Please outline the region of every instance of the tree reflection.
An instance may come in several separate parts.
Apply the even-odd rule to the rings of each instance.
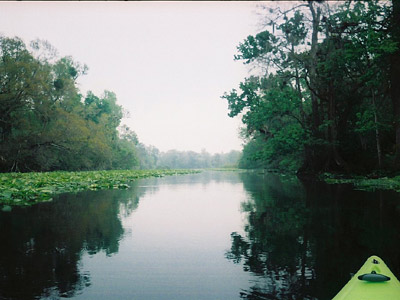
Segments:
[[[0,299],[28,299],[52,297],[71,297],[90,284],[90,273],[81,273],[79,262],[83,253],[94,254],[103,250],[108,256],[118,252],[119,242],[124,232],[119,216],[121,205],[127,214],[137,207],[138,197],[135,188],[124,191],[83,192],[75,195],[71,194],[62,195],[52,203],[45,203],[27,208],[16,208],[10,213],[0,213]]]
[[[400,273],[400,255],[395,249],[399,249],[400,222],[398,208],[398,196],[388,192],[371,193],[354,191],[348,186],[331,186],[314,182],[301,182],[296,179],[272,175],[261,176],[253,174],[241,174],[244,186],[250,195],[249,199],[241,205],[247,216],[243,236],[235,232],[231,234],[231,249],[226,253],[226,257],[234,262],[243,264],[243,269],[254,274],[253,286],[241,293],[241,298],[248,299],[331,299],[349,279],[349,274],[356,271],[367,257],[373,254],[381,255],[394,272]]]

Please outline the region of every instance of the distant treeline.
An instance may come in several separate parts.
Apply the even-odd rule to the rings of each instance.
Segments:
[[[58,57],[56,51],[48,42],[37,40],[30,43],[29,47],[20,39],[0,36],[0,172],[22,171],[85,170],[172,168],[196,168],[233,166],[237,165],[239,152],[211,155],[204,151],[200,153],[171,151],[162,154],[156,147],[146,146],[139,142],[137,135],[129,127],[120,125],[125,110],[117,103],[116,94],[107,90],[99,97],[90,91],[82,95],[77,85],[78,77],[85,74],[88,68],[79,64],[70,57]]]
[[[241,151],[232,151],[225,153],[210,154],[204,150],[199,153],[192,151],[184,151],[170,150],[166,152],[160,152],[157,148],[150,146],[146,146],[140,143],[137,148],[141,169],[190,169],[213,168],[233,168],[238,167],[238,163],[241,155]]]
[[[258,167],[298,171],[302,173],[339,172],[360,172],[395,171],[400,170],[400,1],[304,1],[285,8],[272,8],[272,3],[266,3],[260,13],[264,15],[264,30],[255,35],[248,36],[237,48],[239,53],[234,58],[252,66],[254,70],[259,70],[258,75],[246,78],[240,85],[239,89],[235,89],[222,96],[229,103],[230,117],[241,116],[244,127],[243,136],[247,140],[240,166],[249,168]]]

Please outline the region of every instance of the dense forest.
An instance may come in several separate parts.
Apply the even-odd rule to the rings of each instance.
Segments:
[[[37,171],[109,169],[130,168],[138,164],[133,142],[129,136],[119,136],[117,128],[123,115],[122,107],[116,104],[116,94],[106,90],[100,98],[89,91],[84,98],[80,93],[76,81],[78,77],[86,73],[87,67],[79,64],[70,57],[57,58],[56,50],[48,43],[38,40],[31,42],[29,50],[21,39],[15,38],[0,37],[0,144],[0,171]]]
[[[125,125],[120,125],[125,110],[118,104],[116,94],[108,90],[99,96],[90,91],[82,96],[77,83],[78,77],[86,74],[88,70],[87,66],[79,64],[70,57],[58,57],[57,52],[47,41],[35,40],[28,46],[19,38],[0,37],[0,172],[29,171],[133,169],[174,168],[198,168],[236,166],[240,153],[236,151],[225,154],[210,154],[204,151],[200,153],[176,151],[160,152],[157,148],[140,143],[136,133]]]
[[[240,87],[224,94],[222,98],[229,102],[229,117],[241,116],[243,124],[242,135],[247,142],[239,166],[247,168],[260,167],[270,169],[297,171],[302,174],[328,172],[353,173],[377,173],[385,171],[397,171],[400,167],[400,1],[375,1],[348,1],[344,2],[314,1],[292,2],[291,7],[272,9],[268,3],[263,8],[264,30],[255,35],[249,36],[239,44],[235,59],[252,67],[251,75],[240,83]]]

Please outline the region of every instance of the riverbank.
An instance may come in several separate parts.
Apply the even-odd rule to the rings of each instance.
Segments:
[[[400,192],[400,176],[388,177],[370,178],[361,176],[347,177],[341,177],[333,174],[325,173],[320,176],[320,179],[324,181],[329,184],[352,184],[356,190],[362,190],[368,191],[381,190],[395,190],[396,192]]]
[[[325,173],[318,175],[300,176],[297,174],[290,172],[282,172],[275,170],[255,169],[251,171],[261,174],[275,174],[279,176],[284,180],[292,180],[295,178],[301,178],[311,180],[319,180],[324,182],[328,184],[350,184],[357,190],[371,191],[380,190],[393,190],[400,193],[400,175],[396,176],[386,176],[378,177],[376,174],[363,176],[359,175],[349,175],[339,174]]]
[[[86,190],[115,189],[124,189],[129,188],[129,183],[137,179],[149,177],[159,177],[195,173],[202,172],[198,170],[112,170],[108,171],[93,171],[71,172],[62,171],[50,172],[14,173],[4,173],[0,174],[0,206],[3,205],[3,209],[8,209],[9,206],[28,206],[36,203],[50,201],[54,195],[67,192],[76,192]]]

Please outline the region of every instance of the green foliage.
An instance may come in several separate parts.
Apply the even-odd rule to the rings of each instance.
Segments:
[[[303,125],[300,121],[301,117],[298,95],[294,89],[288,84],[283,74],[271,75],[266,78],[258,78],[252,77],[248,79],[240,85],[241,91],[241,95],[234,91],[229,94],[226,94],[222,97],[228,100],[230,111],[230,116],[235,116],[242,113],[242,121],[245,125],[246,132],[255,142],[245,147],[243,151],[243,156],[239,165],[246,168],[263,167],[270,169],[289,169],[293,172],[293,165],[299,165],[293,161],[299,161],[293,157],[302,157],[301,150],[307,139],[307,131],[304,130]],[[256,160],[258,163],[251,163],[250,160]]]
[[[298,170],[302,162],[302,151],[297,146],[296,139],[289,140],[286,132],[282,132],[281,136],[277,136],[267,141],[260,137],[254,138],[244,146],[242,154],[239,163],[239,168],[250,169],[258,169],[263,168],[271,171],[294,172]]]
[[[268,23],[272,28],[246,38],[237,48],[239,53],[234,59],[267,71],[245,79],[237,88],[222,96],[228,103],[230,117],[240,116],[244,125],[245,137],[249,142],[244,149],[240,165],[244,167],[258,167],[293,170],[297,168],[303,172],[341,171],[366,172],[389,165],[400,138],[394,139],[398,124],[399,108],[393,112],[398,96],[394,91],[398,83],[393,81],[393,54],[398,53],[400,42],[393,33],[395,21],[392,17],[392,3],[379,1],[348,1],[333,5],[309,1],[308,3],[286,11],[280,15],[271,17]]]
[[[22,40],[0,37],[0,115],[0,171],[31,171],[117,169],[133,168],[139,165],[136,149],[136,143],[128,138],[119,136],[118,127],[123,116],[122,107],[118,105],[116,95],[112,92],[106,91],[99,97],[89,91],[83,100],[76,83],[77,78],[87,72],[87,67],[79,64],[70,57],[57,58],[55,51],[46,41],[35,41],[31,43],[32,51],[28,50]]]
[[[2,173],[0,176],[0,204],[7,205],[31,205],[39,202],[50,201],[53,195],[68,192],[76,192],[86,190],[113,189],[122,189],[129,188],[129,183],[139,178],[152,177],[161,177],[169,175],[187,174],[201,172],[196,170],[113,170],[111,171],[97,171],[75,172],[64,172],[60,171],[56,172],[30,173]]]
[[[275,49],[275,45],[277,41],[276,37],[267,31],[263,31],[255,36],[249,36],[244,42],[239,44],[238,49],[240,53],[239,55],[235,55],[235,60],[244,60],[247,65],[262,56],[266,55]]]

